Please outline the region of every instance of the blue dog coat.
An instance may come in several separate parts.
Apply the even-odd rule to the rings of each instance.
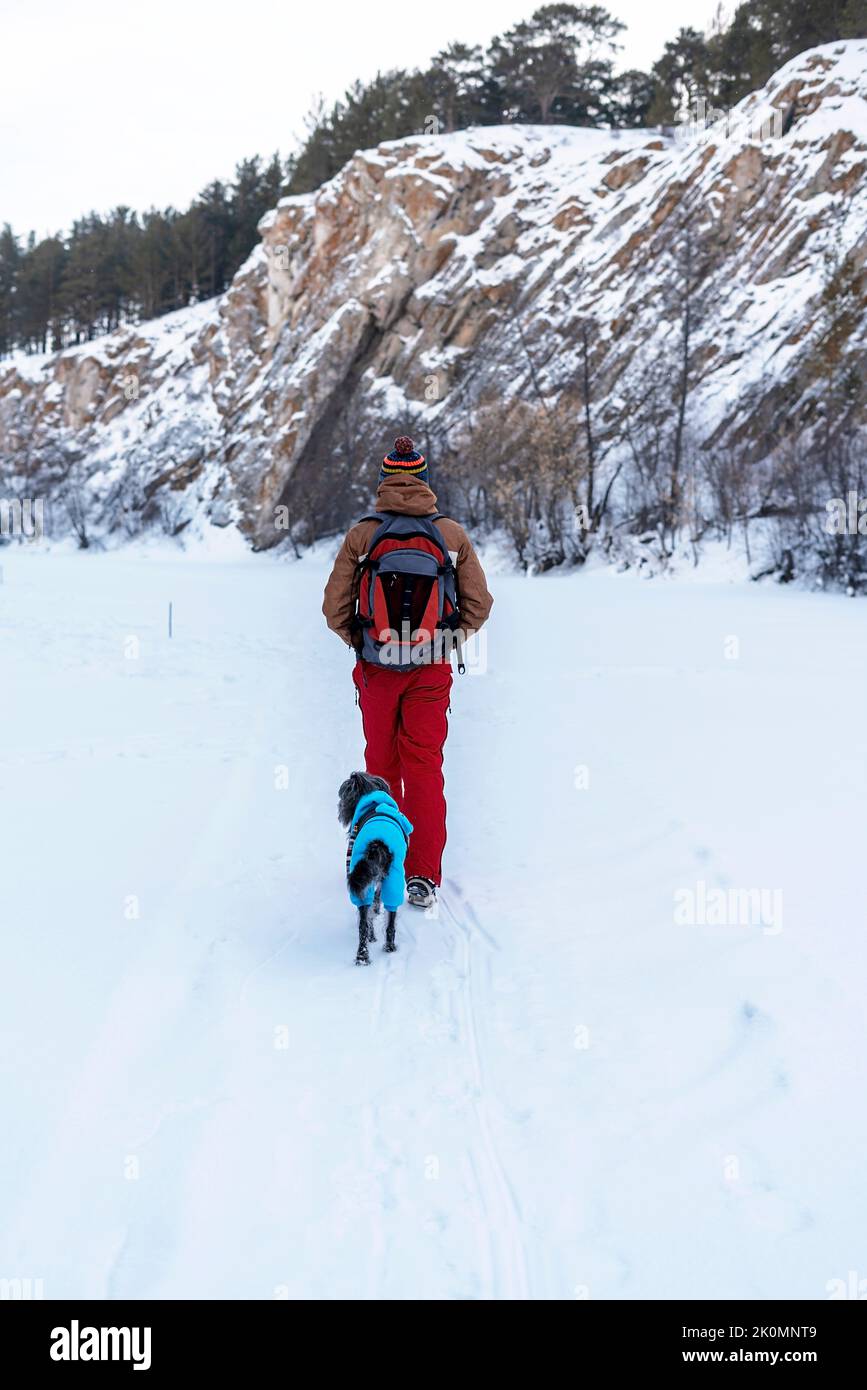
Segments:
[[[392,853],[393,859],[391,867],[382,884],[382,902],[387,911],[396,911],[403,902],[405,886],[404,866],[407,848],[407,839],[414,827],[400,811],[394,798],[384,791],[376,790],[363,796],[358,801],[353,819],[353,826],[375,805],[377,810],[358,831],[352,844],[348,868],[349,873],[363,856],[367,847],[373,840],[381,840]],[[370,906],[373,901],[375,885],[371,882],[364,897],[360,898],[350,891],[351,902],[356,906]]]

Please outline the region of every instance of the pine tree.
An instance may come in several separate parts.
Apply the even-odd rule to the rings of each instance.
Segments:
[[[261,185],[262,181],[261,162],[258,157],[242,160],[236,167],[234,180],[231,190],[231,226],[227,243],[227,253],[232,264],[240,264],[257,243],[257,224],[264,210],[261,204]]]
[[[37,244],[31,234],[19,277],[19,287],[21,307],[20,334],[24,345],[40,353],[62,346],[63,334],[61,285],[66,257],[65,245],[58,236],[47,237]]]
[[[134,275],[135,246],[140,230],[135,214],[128,208],[121,206],[116,208],[105,222],[97,250],[98,278],[99,282],[98,307],[102,331],[109,332],[131,317],[138,305]]]
[[[231,231],[228,242],[228,255],[231,266],[235,268],[242,263],[258,243],[258,224],[264,213],[274,206],[285,191],[284,174],[279,158],[275,153],[266,169],[262,168],[261,160],[257,157],[241,161],[237,166],[231,192]]]
[[[536,10],[529,20],[520,23],[492,42],[487,55],[494,76],[502,87],[504,106],[512,119],[549,121],[573,117],[591,124],[600,101],[611,81],[611,64],[601,53],[615,51],[617,35],[626,27],[599,5],[577,7],[569,4],[547,4]]]
[[[682,28],[675,39],[665,44],[663,55],[652,68],[655,85],[655,94],[649,113],[649,120],[654,124],[669,124],[684,117],[699,98],[709,99],[712,94],[710,71],[710,56],[704,36],[694,28]]]
[[[191,209],[195,243],[197,282],[200,298],[209,298],[223,292],[231,277],[229,247],[232,225],[232,209],[228,191],[225,184],[215,179],[199,196]]]
[[[287,194],[292,164],[289,160],[285,165],[276,150],[263,173],[261,184],[261,190],[263,206],[263,213],[276,206],[277,202]]]
[[[93,212],[74,223],[67,247],[67,256],[61,295],[63,311],[73,342],[78,343],[92,339],[98,333],[100,304],[100,249],[103,239],[103,223],[97,213]]]
[[[435,56],[425,76],[425,81],[432,100],[432,112],[439,117],[446,133],[484,121],[486,113],[486,91],[484,63],[480,47],[453,42]]]
[[[140,314],[143,319],[149,319],[181,306],[186,300],[182,287],[185,282],[177,259],[173,225],[177,215],[170,209],[165,213],[152,209],[143,216],[141,229],[133,248],[133,277]]]
[[[19,333],[18,315],[20,310],[19,283],[22,255],[17,238],[7,222],[0,233],[0,358],[7,356],[17,344]]]
[[[753,4],[742,4],[737,7],[729,26],[719,25],[708,41],[706,62],[714,107],[731,108],[745,95],[763,84],[774,70],[771,36],[758,19]]]
[[[651,75],[639,70],[629,70],[617,76],[610,89],[608,113],[613,125],[622,128],[636,128],[648,124],[648,115],[654,96],[654,81]]]

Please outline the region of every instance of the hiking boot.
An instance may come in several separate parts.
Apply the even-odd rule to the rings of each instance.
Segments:
[[[430,880],[422,876],[410,876],[406,882],[407,896],[409,904],[416,907],[425,908],[431,907],[436,902],[436,885]]]

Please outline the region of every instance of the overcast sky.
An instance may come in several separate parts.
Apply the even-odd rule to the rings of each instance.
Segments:
[[[290,153],[304,129],[304,118],[318,92],[333,101],[355,77],[370,78],[380,69],[419,66],[454,38],[483,43],[537,8],[538,0],[363,0],[278,5],[264,0],[148,0],[130,5],[114,0],[0,0],[0,40],[3,56],[0,110],[0,222],[9,221],[18,233],[66,230],[75,216],[124,204],[133,208],[184,206],[213,178],[230,176],[238,160],[252,154]],[[607,7],[628,25],[618,66],[648,68],[681,26],[706,27],[717,0],[615,0]]]

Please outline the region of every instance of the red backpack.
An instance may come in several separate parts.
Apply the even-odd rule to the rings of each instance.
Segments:
[[[371,539],[367,554],[360,560],[357,607],[353,626],[361,636],[360,655],[364,660],[398,670],[410,670],[422,664],[449,660],[451,641],[457,642],[460,672],[463,666],[459,635],[459,606],[455,568],[441,532],[435,523],[442,514],[418,517],[395,513],[385,513],[363,519],[381,522]]]

